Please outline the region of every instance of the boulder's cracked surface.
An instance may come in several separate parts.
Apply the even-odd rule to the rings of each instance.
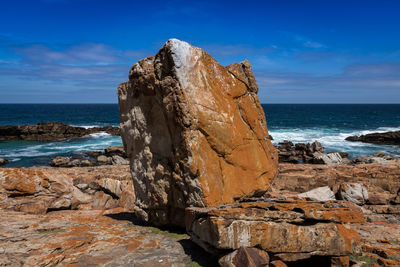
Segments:
[[[249,61],[237,63],[224,67],[204,51],[179,40],[170,39],[154,57],[148,57],[136,63],[129,72],[129,81],[121,84],[118,89],[119,105],[121,116],[121,134],[126,151],[131,161],[131,167],[138,207],[142,209],[142,218],[160,225],[170,224],[183,226],[184,209],[189,206],[212,206],[234,202],[234,198],[246,195],[257,189],[267,189],[277,170],[277,153],[270,141],[264,113],[256,94],[258,89]]]
[[[227,205],[218,207],[202,208],[191,207],[187,208],[186,221],[186,228],[192,239],[198,244],[210,252],[217,253],[242,247],[257,247],[266,251],[275,258],[287,262],[297,261],[315,256],[323,256],[327,257],[344,256],[359,252],[361,248],[359,234],[346,224],[364,223],[365,219],[360,208],[352,203],[344,201],[315,202],[305,201],[281,201],[267,200],[259,202],[250,202]]]

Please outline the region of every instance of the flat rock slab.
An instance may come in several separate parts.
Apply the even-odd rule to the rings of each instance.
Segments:
[[[91,211],[59,211],[40,216],[36,215],[0,210],[2,221],[0,228],[0,266],[62,266],[66,265],[71,266],[187,266],[193,263],[188,252],[191,248],[185,245],[189,243],[188,235],[165,232],[156,228],[137,225],[132,222],[133,214],[124,213],[122,209],[115,209],[107,212]]]
[[[187,231],[195,242],[211,252],[217,253],[224,250],[237,249],[241,247],[258,247],[284,261],[295,261],[315,256],[337,256],[348,255],[360,250],[360,238],[357,232],[349,228],[346,224],[365,222],[361,209],[352,203],[344,201],[316,202],[304,201],[264,201],[262,202],[251,202],[206,208],[187,208],[186,225]]]

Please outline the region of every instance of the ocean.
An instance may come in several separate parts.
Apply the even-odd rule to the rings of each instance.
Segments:
[[[377,145],[345,141],[346,136],[365,134],[375,132],[380,132],[400,130],[400,104],[389,104],[385,105],[375,104],[262,104],[266,115],[269,132],[273,139],[274,144],[287,140],[297,143],[310,143],[318,140],[325,148],[326,152],[347,151],[351,159],[362,155],[371,154],[379,151],[400,156],[400,146]],[[119,112],[117,104],[0,104],[0,125],[35,124],[40,121],[56,121],[76,126],[89,127],[110,125],[119,126]],[[0,141],[0,157],[7,158],[10,162],[5,167],[26,167],[40,165],[48,165],[51,158],[59,155],[66,156],[80,155],[84,152],[103,149],[108,146],[122,144],[120,137],[112,136],[105,133],[98,133],[86,137],[57,142],[9,141]]]

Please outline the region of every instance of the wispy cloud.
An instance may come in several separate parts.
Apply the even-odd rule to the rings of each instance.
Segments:
[[[400,77],[400,63],[382,62],[378,63],[357,63],[346,66],[346,67],[344,71],[346,75],[353,76],[393,76]]]
[[[15,52],[22,57],[23,61],[28,63],[39,64],[43,63],[64,64],[74,63],[76,64],[80,63],[89,64],[107,64],[117,62],[122,60],[121,56],[121,52],[103,44],[93,43],[84,44],[68,47],[64,49],[56,49],[40,44],[17,46],[14,47]]]
[[[300,44],[303,48],[317,49],[327,48],[327,45],[326,45],[321,42],[314,40],[313,39],[308,37],[301,34],[291,32],[281,31],[280,33],[285,37],[295,43],[297,47]]]
[[[61,48],[55,48],[42,44],[14,44],[7,47],[12,50],[20,57],[19,61],[10,61],[4,60],[0,61],[0,74],[29,77],[32,79],[47,79],[51,80],[58,79],[70,79],[71,81],[81,79],[99,79],[101,80],[119,77],[126,75],[130,65],[142,57],[146,51],[122,51],[101,43],[87,43],[82,45],[64,46]]]
[[[310,48],[324,48],[327,47],[323,44],[319,42],[317,42],[308,38],[304,36],[295,34],[296,35],[293,35],[294,40],[300,43],[305,47]]]
[[[62,102],[75,101],[76,97],[71,95],[77,92],[88,102],[88,95],[94,94],[95,89],[95,96],[89,98],[95,102],[116,102],[115,90],[118,84],[126,80],[130,66],[138,60],[149,54],[148,51],[119,50],[103,43],[88,43],[77,45],[65,45],[51,46],[44,44],[29,44],[5,38],[0,39],[0,53],[5,50],[13,52],[12,57],[0,61],[0,78],[2,82],[0,86],[0,98],[4,97],[17,103],[20,95],[27,97],[32,101]],[[63,99],[55,98],[56,94]],[[13,90],[9,91],[10,85]]]
[[[336,75],[312,75],[308,74],[291,72],[257,71],[255,73],[260,89],[260,97],[262,102],[273,102],[279,99],[280,103],[286,96],[287,102],[296,102],[301,101],[310,103],[311,102],[365,102],[365,99],[373,99],[379,102],[382,98],[384,102],[400,102],[400,97],[398,93],[400,90],[400,63],[358,63],[356,64],[350,64],[344,68],[342,72]]]

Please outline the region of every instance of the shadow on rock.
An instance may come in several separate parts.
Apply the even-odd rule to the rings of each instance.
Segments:
[[[134,224],[134,225],[143,226],[152,226],[151,224],[136,217],[135,213],[131,212],[122,212],[120,213],[107,214],[103,215],[106,216],[116,220],[123,220],[128,221]]]
[[[189,239],[183,239],[178,241],[182,246],[183,247],[186,254],[191,257],[192,262],[197,262],[200,266],[207,267],[215,267],[219,266],[218,263],[218,259],[214,256],[205,251],[204,249],[197,245]]]
[[[157,227],[151,224],[136,217],[135,213],[131,212],[120,212],[122,213],[107,214],[103,215],[116,220],[121,220],[128,221],[135,225],[140,226],[147,227],[151,229],[155,234],[160,234],[176,239],[177,241],[182,247],[185,253],[185,254],[189,256],[192,262],[189,266],[197,266],[196,263],[200,266],[207,267],[214,267],[218,266],[218,258],[211,254],[207,252],[202,248],[189,239],[189,237],[184,229],[175,227]]]

